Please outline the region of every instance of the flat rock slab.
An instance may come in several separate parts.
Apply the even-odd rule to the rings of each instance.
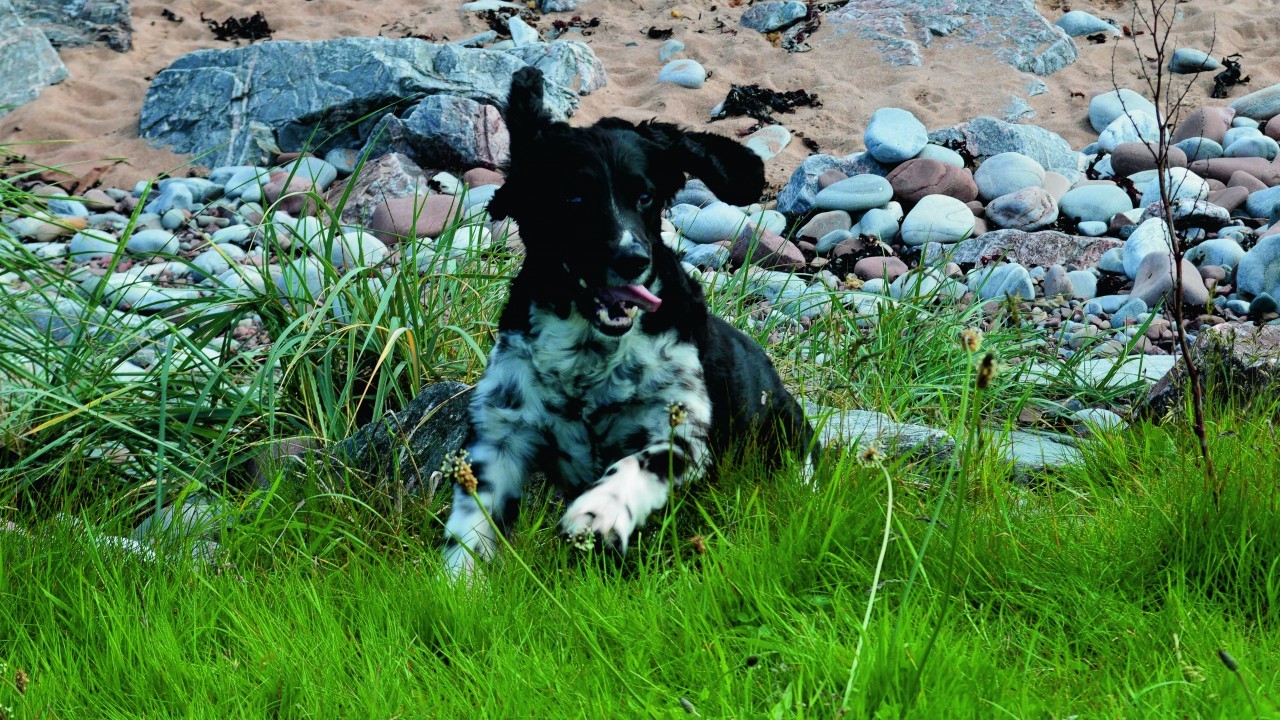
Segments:
[[[1014,465],[1015,473],[1033,472],[1047,468],[1055,468],[1078,463],[1083,459],[1082,453],[1073,443],[1073,439],[1066,436],[1045,434],[1022,431],[1012,431],[1006,436],[997,438],[1004,457]]]
[[[360,147],[380,118],[389,112],[402,112],[425,95],[448,94],[504,108],[512,74],[527,64],[524,59],[503,51],[435,44],[412,38],[369,37],[307,42],[265,42],[229,50],[201,50],[182,56],[156,76],[147,93],[140,115],[139,135],[157,144],[171,146],[176,152],[199,154],[203,165],[263,165],[277,150],[289,152],[307,149],[321,153],[335,147]],[[545,86],[548,111],[564,120],[578,107],[578,93],[548,79]]]
[[[1121,241],[1110,238],[1095,238],[1069,235],[1055,231],[1026,232],[1018,230],[998,230],[964,240],[956,245],[951,257],[952,261],[963,264],[988,263],[998,259],[1018,263],[1029,268],[1071,264],[1083,267],[1094,266],[1105,252],[1123,245]]]
[[[27,25],[8,0],[0,0],[0,117],[11,109],[34,100],[44,88],[66,79],[68,73],[46,36],[37,28]]]
[[[811,422],[820,427],[819,436],[823,447],[835,446],[854,451],[861,447],[876,446],[893,457],[910,456],[950,463],[955,460],[956,441],[946,431],[921,425],[895,422],[882,413],[860,410],[840,410],[808,405],[807,410]],[[999,446],[1003,457],[1012,464],[1016,474],[1023,477],[1027,474],[1080,462],[1082,455],[1070,436],[1022,431],[1004,433],[993,429],[988,437]]]
[[[820,426],[819,437],[823,447],[834,446],[855,450],[860,447],[875,446],[893,455],[915,455],[942,460],[949,459],[954,455],[955,441],[947,432],[926,426],[896,422],[883,413],[860,410],[840,410],[810,405],[805,409],[809,419],[816,427]]]
[[[1273,390],[1280,381],[1280,327],[1229,322],[1203,330],[1190,348],[1190,356],[1198,369],[1202,370],[1202,382],[1206,378],[1217,386],[1229,388],[1231,393],[1251,398],[1261,392]],[[1187,384],[1185,364],[1179,363],[1149,391],[1140,410],[1144,415],[1157,418],[1178,410],[1183,399]]]
[[[26,23],[43,31],[50,42],[56,48],[77,47],[100,43],[118,52],[128,52],[132,47],[132,26],[129,0],[11,0],[16,10]]]
[[[947,47],[970,46],[988,50],[1001,60],[1024,72],[1048,75],[1074,62],[1078,55],[1076,46],[1067,34],[1040,15],[1033,0],[856,0],[824,16],[826,23],[837,35],[854,33],[874,43],[887,62],[896,65],[923,65],[921,49],[937,42]]]
[[[1090,358],[1073,365],[1073,381],[1099,388],[1106,387],[1123,387],[1129,385],[1139,385],[1148,389],[1167,375],[1180,360],[1178,356],[1137,355],[1124,358]],[[1060,376],[1063,371],[1062,366],[1034,363],[1024,370],[1031,381],[1044,384]]]

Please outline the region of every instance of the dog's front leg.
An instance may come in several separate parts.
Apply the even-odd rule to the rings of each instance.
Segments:
[[[595,485],[580,496],[570,505],[560,523],[561,531],[576,543],[599,543],[623,553],[627,550],[632,533],[643,525],[651,514],[666,505],[672,484],[682,484],[701,475],[708,460],[708,430],[710,426],[710,405],[704,395],[686,395],[650,411],[644,419],[650,440],[643,450],[623,458],[609,467]]]
[[[501,340],[491,356],[488,370],[478,383],[471,404],[471,434],[461,461],[475,480],[475,497],[459,483],[455,485],[453,506],[445,528],[444,564],[450,577],[467,576],[473,571],[476,559],[490,560],[496,551],[498,535],[514,517],[531,462],[544,440],[538,418],[544,415],[536,393],[531,390],[533,379],[528,363],[514,353],[505,353],[506,345]],[[493,522],[485,518],[486,512]]]

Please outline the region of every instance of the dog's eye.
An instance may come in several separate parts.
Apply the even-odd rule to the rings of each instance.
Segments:
[[[637,201],[639,206],[643,207],[647,207],[651,204],[653,200],[652,196],[648,193],[643,193],[638,196]]]
[[[583,196],[570,196],[565,198],[566,204],[575,205],[583,203]]]

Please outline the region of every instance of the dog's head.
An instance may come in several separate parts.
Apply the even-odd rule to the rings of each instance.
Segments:
[[[635,124],[611,117],[579,129],[551,119],[544,108],[542,72],[529,66],[514,74],[505,117],[511,140],[507,178],[488,206],[493,218],[512,217],[519,225],[527,262],[547,274],[546,283],[569,283],[579,309],[606,335],[620,335],[628,331],[639,313],[655,311],[662,301],[653,293],[654,259],[669,251],[660,239],[661,212],[685,182],[686,172],[702,179],[720,199],[736,205],[756,202],[765,185],[762,159],[735,141],[708,133],[685,132],[673,125],[661,123]]]

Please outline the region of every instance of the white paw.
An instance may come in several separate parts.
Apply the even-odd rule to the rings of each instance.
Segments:
[[[479,573],[480,561],[486,562],[493,559],[496,549],[496,540],[491,528],[484,526],[475,528],[471,532],[462,534],[463,542],[447,542],[443,551],[443,569],[446,577],[455,581],[461,581],[469,584]]]
[[[560,523],[560,529],[577,546],[584,549],[598,542],[605,547],[611,547],[625,554],[632,533],[652,512],[665,504],[667,497],[667,484],[653,474],[641,468],[633,455],[623,459],[610,468],[602,482],[579,497],[570,505]]]
[[[592,489],[579,497],[571,504],[560,522],[560,529],[579,549],[590,549],[597,540],[605,547],[611,547],[623,553],[627,550],[630,536],[635,527],[634,511],[628,507],[626,500],[618,495],[616,488],[610,488],[607,484]]]

